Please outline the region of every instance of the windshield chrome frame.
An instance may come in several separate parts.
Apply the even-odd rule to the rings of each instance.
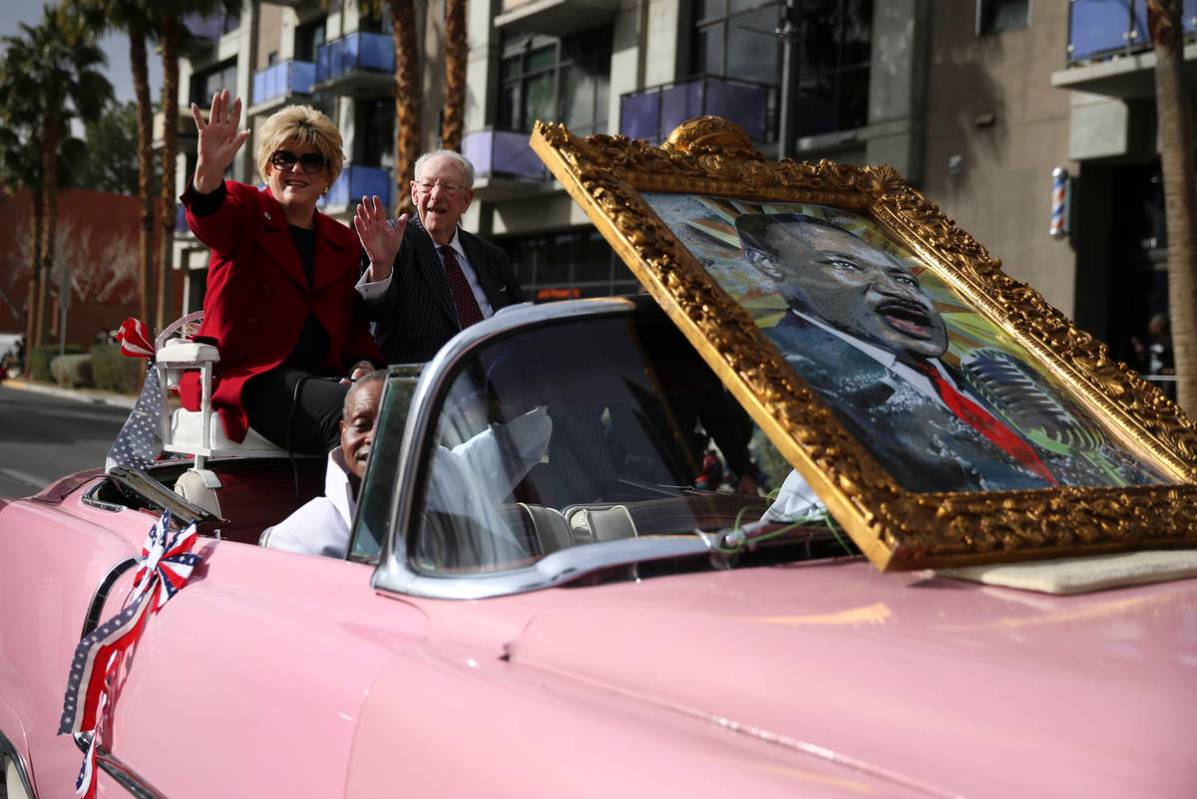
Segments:
[[[466,329],[446,344],[424,370],[414,392],[403,435],[398,473],[392,499],[390,535],[385,538],[378,566],[372,575],[371,586],[378,590],[416,596],[447,599],[474,599],[525,592],[562,584],[599,569],[662,559],[705,555],[711,550],[703,536],[668,536],[613,541],[560,550],[522,569],[499,573],[456,576],[432,576],[413,570],[409,556],[412,539],[418,525],[417,489],[421,488],[419,471],[430,437],[435,431],[440,402],[469,356],[480,347],[507,334],[555,322],[588,317],[635,314],[655,307],[646,296],[577,300],[512,307]]]

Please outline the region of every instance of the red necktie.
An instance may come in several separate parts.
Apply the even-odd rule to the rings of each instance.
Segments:
[[[451,293],[456,307],[460,325],[462,329],[482,320],[483,316],[480,308],[453,250],[450,246],[443,246],[439,248],[443,258],[443,262]]]
[[[1037,474],[1052,485],[1059,485],[1058,481],[1042,462],[1032,447],[1011,429],[981,406],[956,389],[928,362],[920,362],[914,367],[932,381],[945,405],[959,418],[1019,463]]]

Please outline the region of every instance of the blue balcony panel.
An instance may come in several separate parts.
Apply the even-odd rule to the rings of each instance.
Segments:
[[[547,171],[540,159],[530,148],[528,133],[494,130],[483,130],[466,134],[463,138],[462,153],[474,166],[477,177],[502,177],[538,181],[547,179]]]
[[[379,196],[387,208],[391,207],[394,185],[389,171],[385,169],[357,164],[347,164],[325,198],[320,201],[321,208],[334,211],[348,208],[355,203],[363,196]]]
[[[353,94],[367,90],[375,93],[392,82],[395,68],[394,41],[388,34],[357,32],[324,44],[318,49],[315,72],[315,82],[321,88],[337,93]]]
[[[309,95],[315,80],[315,63],[288,59],[255,72],[253,78],[252,103],[256,105],[294,95]]]
[[[225,14],[205,15],[197,13],[185,14],[182,20],[183,25],[193,40],[200,40],[206,42],[212,42],[219,39],[222,35],[236,29],[239,25],[239,15],[233,14]]]
[[[1140,52],[1151,48],[1152,44],[1147,24],[1147,0],[1072,0],[1069,11],[1070,15],[1068,57],[1070,63],[1111,57],[1122,54]],[[1185,35],[1197,34],[1197,0],[1184,0],[1182,7],[1182,25]]]
[[[641,138],[660,143],[679,125],[689,119],[705,115],[719,115],[743,127],[753,140],[763,142],[771,139],[773,132],[769,120],[770,93],[774,90],[769,85],[712,77],[703,77],[687,81],[660,86],[621,96],[620,106],[620,133],[631,138]]]

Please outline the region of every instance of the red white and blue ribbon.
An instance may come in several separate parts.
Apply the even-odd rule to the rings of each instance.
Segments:
[[[1049,229],[1049,233],[1053,238],[1060,239],[1066,236],[1070,231],[1071,184],[1067,170],[1063,168],[1057,167],[1052,171],[1052,186],[1051,217]]]
[[[129,317],[122,322],[115,337],[120,344],[122,354],[131,357],[153,358],[155,353],[153,342],[148,329],[142,321],[133,317]]]
[[[121,655],[135,645],[140,638],[151,614],[157,612],[184,585],[201,558],[190,551],[197,539],[194,523],[182,530],[170,531],[170,514],[167,510],[150,530],[143,547],[133,589],[120,612],[100,625],[77,645],[71,666],[58,733],[71,734],[90,732],[91,738],[76,784],[76,796],[93,799],[96,788],[96,741],[108,699],[108,690],[122,661]]]
[[[170,514],[167,510],[150,531],[144,544],[133,583],[134,591],[130,600],[138,600],[155,586],[161,586],[161,590],[156,593],[155,603],[151,609],[157,611],[187,582],[195,566],[200,560],[200,556],[191,552],[198,536],[194,523],[185,529],[171,533],[169,529]]]

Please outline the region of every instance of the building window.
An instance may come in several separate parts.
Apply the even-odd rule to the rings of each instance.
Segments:
[[[295,60],[307,62],[315,62],[318,48],[326,42],[326,19],[322,17],[297,27],[295,36],[294,55]]]
[[[516,270],[517,277],[528,296],[537,300],[606,296],[635,293],[639,284],[598,232],[591,227],[550,233],[495,238],[495,242],[507,253]]]
[[[608,132],[607,115],[612,34],[610,26],[561,39],[555,37],[523,35],[505,36],[500,71],[499,127],[504,130],[530,132],[533,123],[538,120],[563,122],[572,132],[584,135]]]
[[[978,0],[977,7],[977,35],[984,35],[998,33],[1005,31],[1019,29],[1029,26],[1030,20],[1030,0]]]
[[[227,88],[231,94],[236,94],[237,72],[237,64],[236,59],[232,59],[207,70],[193,75],[190,84],[190,93],[191,101],[203,108],[208,106],[214,93]]]
[[[867,124],[873,0],[805,0],[798,8],[799,71],[795,82],[798,88],[798,135],[803,136],[857,128]],[[782,47],[775,32],[780,26],[784,3],[755,0],[695,0],[691,66],[694,76],[709,75],[780,86],[782,80]]]
[[[354,105],[354,114],[355,118],[354,131],[353,163],[377,167],[393,166],[395,103],[390,97],[376,99],[358,99]]]

